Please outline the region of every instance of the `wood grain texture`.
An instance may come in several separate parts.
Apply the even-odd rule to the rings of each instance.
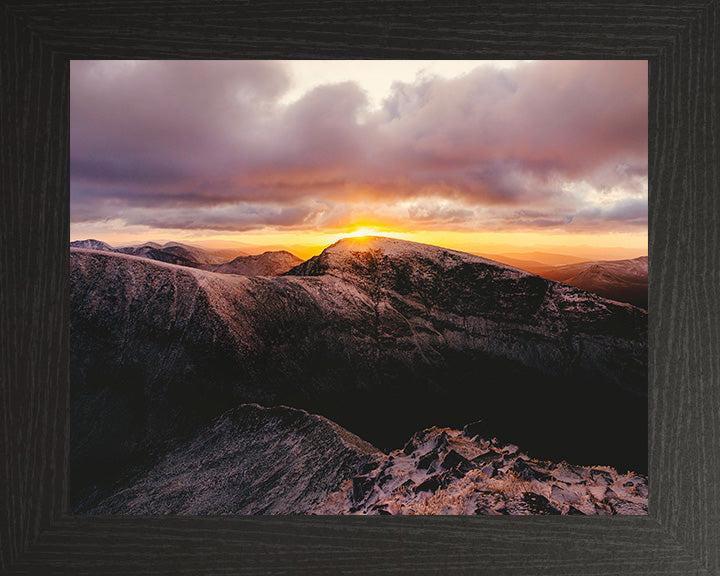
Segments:
[[[720,257],[717,218],[720,213],[720,128],[720,0],[681,2],[450,2],[437,7],[427,2],[283,2],[177,1],[23,2],[12,0],[0,5],[0,569],[8,574],[264,574],[581,574],[720,574]],[[69,59],[94,58],[629,58],[650,60],[650,517],[326,518],[320,517],[148,518],[72,517],[66,515],[68,432]]]

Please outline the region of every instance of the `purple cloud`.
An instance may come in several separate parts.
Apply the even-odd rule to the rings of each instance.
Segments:
[[[281,103],[292,82],[284,63],[259,61],[217,62],[146,61],[131,63],[80,61],[71,65],[71,216],[74,222],[113,218],[152,226],[235,230],[255,226],[295,227],[341,225],[359,202],[368,207],[415,201],[407,217],[431,226],[478,225],[507,220],[506,215],[516,213],[516,224],[529,227],[564,226],[640,225],[647,220],[647,65],[644,61],[536,62],[501,71],[484,66],[456,79],[424,78],[412,83],[396,83],[380,109],[372,110],[360,86],[351,82],[317,87],[289,106]],[[600,205],[593,198],[569,194],[566,186],[574,182],[601,192],[624,190],[630,198]],[[453,202],[439,209],[430,203],[439,197]]]

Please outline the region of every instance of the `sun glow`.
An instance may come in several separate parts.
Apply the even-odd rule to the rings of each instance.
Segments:
[[[350,232],[337,234],[338,239],[350,238],[354,238],[366,236],[372,236],[380,234],[376,228],[366,227],[362,227],[354,230]]]
[[[352,231],[335,234],[336,241],[347,238],[358,238],[368,236],[377,236],[390,237],[399,239],[403,239],[408,234],[392,231],[390,231],[369,226],[363,226],[353,229]]]

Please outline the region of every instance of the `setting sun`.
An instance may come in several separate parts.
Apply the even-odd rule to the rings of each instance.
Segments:
[[[345,238],[356,238],[368,236],[382,236],[402,239],[407,234],[379,229],[375,227],[360,227],[348,232],[340,233],[335,235],[338,241]]]

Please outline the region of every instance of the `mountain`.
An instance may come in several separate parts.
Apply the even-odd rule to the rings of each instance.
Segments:
[[[74,513],[107,514],[172,514],[195,515],[236,514],[559,514],[647,514],[647,478],[633,473],[619,474],[610,467],[583,467],[533,459],[514,446],[492,437],[485,439],[482,422],[466,426],[462,431],[433,427],[414,434],[403,448],[386,454],[325,418],[285,406],[268,408],[244,404],[223,414],[188,440],[179,442],[153,465],[113,487],[113,493],[96,503],[90,498],[75,508]]]
[[[237,257],[242,256],[247,256],[251,254],[247,251],[234,248],[217,248],[197,247],[203,250],[207,253],[213,256],[220,258],[222,262],[228,262]]]
[[[476,255],[478,255],[493,261],[501,263],[533,273],[534,269],[543,269],[548,267],[548,265],[537,261],[527,260],[514,258],[502,255],[479,253]]]
[[[159,249],[162,248],[162,245],[156,242],[149,241],[151,242],[145,242],[145,243],[132,246],[125,248],[143,248],[141,247],[155,248]]]
[[[200,267],[200,263],[183,255],[181,250],[177,251],[167,250],[162,247],[157,249],[150,243],[138,246],[126,247],[117,248],[116,252],[167,263],[195,268]]]
[[[588,259],[564,254],[559,254],[536,251],[531,252],[519,252],[495,254],[487,254],[483,253],[479,255],[492,260],[510,265],[534,273],[536,269],[579,263]]]
[[[304,261],[287,251],[275,251],[251,256],[240,256],[229,262],[213,267],[205,268],[218,273],[246,275],[253,276],[277,276],[283,274]]]
[[[184,258],[198,265],[218,265],[227,262],[227,258],[223,256],[217,255],[207,250],[197,247],[175,242],[170,242],[163,245],[161,249],[165,252]]]
[[[530,514],[553,515],[568,514],[573,515],[646,515],[648,504],[647,477],[633,473],[620,474],[612,468],[604,466],[587,467],[537,460],[520,451],[518,446],[478,435],[471,424],[461,431],[435,427],[416,433],[403,448],[377,457],[367,471],[348,480],[322,504],[313,511],[319,514],[402,514],[525,515]]]
[[[483,418],[497,434],[545,459],[591,465],[599,463],[640,472],[647,470],[647,312],[472,255],[394,239],[344,239],[280,277],[250,277],[215,273],[116,253],[71,248],[70,354],[72,503],[81,500],[92,490],[98,499],[108,495],[119,476],[154,465],[181,438],[189,438],[224,412],[243,403],[284,404],[321,414],[386,452],[399,447],[416,431],[432,426],[460,427]]]
[[[89,500],[76,508],[75,513],[110,514],[299,514],[308,513],[327,500],[328,496],[347,480],[374,467],[374,460],[381,455],[379,450],[325,418],[288,407],[263,408],[257,405],[242,405],[223,414],[189,440],[180,443],[161,458],[159,463],[138,475],[97,504]]]
[[[535,271],[538,275],[570,285],[602,296],[609,299],[625,302],[647,309],[648,301],[648,256],[626,260],[587,262],[571,265],[542,269]]]
[[[70,247],[79,248],[98,250],[105,251],[116,251],[111,246],[104,242],[98,240],[92,239],[83,240],[70,242]]]
[[[115,250],[117,252],[168,263],[195,268],[201,268],[212,267],[227,262],[228,258],[200,248],[175,242],[169,242],[163,245],[153,242],[148,242],[140,245],[122,247]]]

